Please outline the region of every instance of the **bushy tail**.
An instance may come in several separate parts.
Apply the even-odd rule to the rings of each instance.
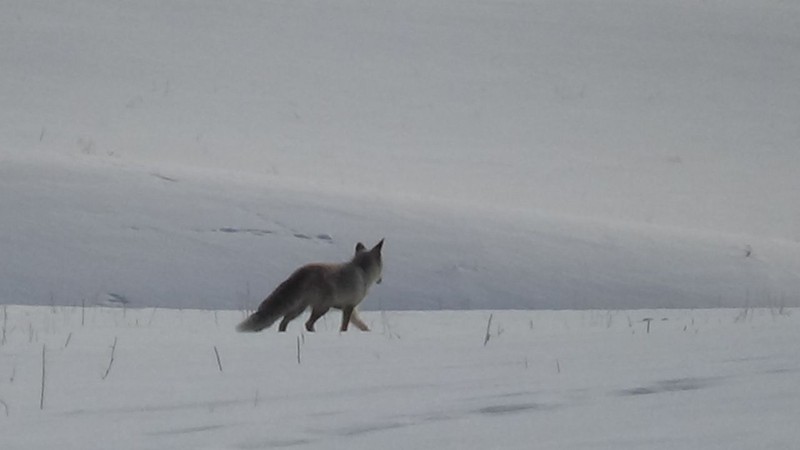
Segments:
[[[236,330],[240,332],[258,332],[268,327],[277,320],[278,316],[267,314],[261,311],[258,311],[252,314],[239,324],[237,325]]]
[[[286,280],[279,285],[261,304],[255,313],[252,314],[237,326],[238,332],[258,332],[272,325],[277,319],[282,317],[289,312],[301,306],[301,293],[305,279],[308,277],[307,270],[301,268],[296,271]]]

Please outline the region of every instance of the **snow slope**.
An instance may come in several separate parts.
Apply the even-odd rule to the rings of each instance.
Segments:
[[[412,1],[166,2],[4,1],[0,34],[0,302],[26,304],[129,303],[135,306],[235,308],[254,304],[298,265],[309,261],[346,259],[357,241],[387,239],[387,282],[373,292],[366,309],[504,308],[624,308],[800,304],[799,130],[800,114],[799,6],[789,2],[707,1]]]
[[[5,449],[181,449],[340,448],[533,449],[793,449],[800,438],[797,428],[800,372],[796,343],[799,338],[798,310],[562,311],[507,311],[493,314],[488,342],[484,347],[488,311],[363,313],[373,333],[336,333],[337,313],[320,322],[317,334],[299,334],[300,323],[292,323],[287,333],[234,334],[232,330],[242,313],[156,309],[9,307],[6,340],[0,347],[0,444]],[[43,345],[45,350],[44,410],[40,410]],[[645,318],[655,319],[646,333]]]
[[[321,195],[317,192],[291,191],[256,180],[212,179],[193,170],[151,171],[83,162],[77,164],[7,163],[0,170],[0,210],[15,211],[0,224],[3,252],[0,297],[11,303],[75,304],[102,304],[120,295],[132,306],[239,309],[253,306],[299,265],[313,260],[335,261],[349,258],[358,239],[370,244],[386,236],[384,283],[374,288],[362,307],[370,309],[613,308],[780,305],[797,304],[800,289],[795,248],[778,241],[641,226],[506,213],[501,210],[466,210],[411,203],[389,204],[378,198]]]

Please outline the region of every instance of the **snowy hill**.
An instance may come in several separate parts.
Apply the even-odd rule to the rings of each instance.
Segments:
[[[163,2],[15,1],[4,2],[0,21],[0,275],[0,302],[32,304],[129,303],[135,306],[238,308],[253,305],[300,263],[347,258],[358,239],[370,243],[386,236],[386,277],[363,305],[368,309],[509,308],[637,308],[800,304],[800,163],[799,6],[784,2],[521,1],[423,1]]]

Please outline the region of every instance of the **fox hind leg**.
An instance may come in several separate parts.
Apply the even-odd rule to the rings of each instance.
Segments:
[[[305,324],[306,330],[310,332],[314,332],[314,325],[317,320],[325,314],[327,313],[330,308],[328,307],[313,307],[309,318]]]
[[[278,332],[285,332],[287,327],[290,322],[299,316],[305,311],[306,307],[304,304],[302,307],[295,308],[287,313],[283,318],[279,325]]]

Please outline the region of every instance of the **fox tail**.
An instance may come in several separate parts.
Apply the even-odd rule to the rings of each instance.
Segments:
[[[240,332],[257,332],[269,327],[276,321],[288,313],[302,306],[302,302],[301,293],[304,280],[303,272],[298,271],[288,279],[279,285],[262,303],[256,311],[235,327]]]
[[[262,311],[257,311],[249,316],[243,321],[237,325],[236,330],[240,332],[258,332],[268,327],[277,320],[279,316],[267,314]]]

